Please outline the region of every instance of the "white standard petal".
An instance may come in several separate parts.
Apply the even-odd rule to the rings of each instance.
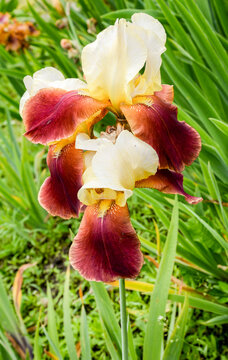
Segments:
[[[162,62],[161,58],[161,54],[166,50],[165,46],[166,38],[166,34],[164,28],[160,22],[152,17],[146,14],[141,13],[137,13],[132,16],[132,22],[138,25],[141,29],[141,37],[144,42],[148,52],[147,55],[145,70],[143,75],[142,75],[139,83],[132,95],[133,96],[141,94],[153,94],[153,92],[161,89],[160,67]]]
[[[139,35],[138,26],[123,19],[116,21],[115,25],[110,26],[99,34],[94,42],[86,46],[82,52],[82,65],[83,69],[91,96],[100,100],[109,99],[114,107],[118,109],[121,102],[131,103],[130,88],[130,82],[138,73],[145,63],[147,55],[147,50],[145,45]]]
[[[110,142],[108,139],[104,138],[91,139],[86,133],[79,133],[76,138],[76,142],[75,145],[76,149],[86,150],[93,151],[97,151],[102,147],[100,146],[105,145]]]

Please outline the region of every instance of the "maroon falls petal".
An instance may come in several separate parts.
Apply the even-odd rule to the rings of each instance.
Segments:
[[[153,94],[158,97],[162,100],[171,104],[173,104],[172,103],[174,99],[174,92],[173,85],[167,85],[163,84],[162,86],[162,90],[158,91],[157,91]]]
[[[173,194],[179,194],[184,196],[186,201],[191,204],[196,204],[203,200],[201,199],[203,198],[192,196],[186,193],[183,188],[183,175],[179,173],[165,169],[160,169],[162,170],[158,170],[156,174],[151,176],[146,179],[141,180],[137,182],[136,181],[135,187],[142,188],[153,188],[158,190],[164,193]]]
[[[119,278],[135,278],[139,273],[143,263],[143,257],[140,248],[140,243],[135,231],[130,222],[127,204],[125,207],[120,207],[113,203],[103,216],[100,215],[99,204],[87,207],[78,232],[70,249],[70,261],[73,268],[79,271],[82,276],[89,280],[108,282],[113,281]]]
[[[78,216],[80,209],[80,202],[77,197],[77,193],[82,185],[83,161],[82,151],[75,149],[75,144],[73,143],[65,146],[56,154],[54,150],[55,148],[54,144],[50,147],[47,158],[47,162],[51,176],[46,179],[41,187],[39,194],[39,201],[42,207],[46,209],[51,215],[61,217],[67,219]]]
[[[53,141],[57,141],[71,136],[76,130],[77,126],[88,119],[93,116],[93,123],[100,120],[99,114],[105,115],[105,107],[109,104],[94,99],[88,96],[81,95],[76,91],[66,91],[61,89],[49,88],[39,90],[38,93],[26,101],[23,111],[23,118],[26,131],[25,136],[31,141],[35,143],[40,143],[45,145]]]
[[[201,148],[201,140],[199,135],[196,130],[184,122],[177,120],[177,107],[162,100],[157,96],[140,97],[142,102],[132,105],[122,105],[121,109],[129,124],[133,133],[142,140],[146,142],[154,148],[158,154],[159,158],[160,168],[163,169],[167,168],[181,173],[186,165],[190,165],[198,156]]]

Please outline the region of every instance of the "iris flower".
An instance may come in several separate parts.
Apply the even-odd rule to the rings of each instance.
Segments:
[[[100,33],[95,41],[84,48],[82,52],[82,67],[86,82],[76,79],[65,79],[59,71],[53,68],[45,68],[23,79],[27,90],[21,99],[20,112],[23,118],[26,131],[25,135],[30,141],[50,146],[47,158],[50,175],[40,189],[39,198],[40,203],[50,214],[65,218],[76,217],[87,205],[79,231],[72,245],[70,252],[71,263],[85,278],[100,281],[110,281],[123,277],[134,278],[139,273],[142,263],[139,240],[130,222],[126,202],[135,187],[149,187],[167,193],[183,195],[188,203],[198,203],[201,199],[186,194],[183,188],[183,176],[181,172],[196,159],[200,151],[201,143],[199,134],[186,123],[177,120],[177,108],[173,103],[173,87],[169,85],[162,85],[160,76],[161,56],[165,49],[166,34],[162,25],[149,15],[138,13],[132,16],[132,23],[122,19]],[[116,115],[116,127],[110,128],[97,139],[93,134],[93,126],[110,111]]]

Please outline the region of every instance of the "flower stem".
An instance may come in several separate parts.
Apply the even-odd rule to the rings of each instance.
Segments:
[[[122,360],[128,360],[128,344],[127,325],[126,306],[125,287],[125,281],[124,279],[120,279],[119,281],[120,301],[121,322],[121,328],[122,348]]]

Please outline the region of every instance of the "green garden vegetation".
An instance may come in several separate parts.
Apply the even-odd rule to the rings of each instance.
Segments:
[[[227,56],[228,42],[228,6],[226,0],[120,0],[36,1],[0,0],[0,239],[0,360],[22,359],[119,360],[122,355],[118,281],[111,284],[86,280],[69,266],[69,248],[80,225],[82,214],[76,219],[65,220],[50,216],[40,205],[37,199],[40,187],[49,174],[46,163],[47,147],[32,144],[22,135],[25,131],[19,112],[19,101],[25,90],[22,78],[48,66],[56,67],[67,78],[78,78],[82,80],[81,55],[82,48],[95,39],[97,34],[120,18],[130,19],[136,12],[149,14],[161,22],[167,32],[166,51],[162,56],[161,78],[163,84],[174,85],[174,104],[178,106],[178,119],[185,122],[198,131],[202,141],[202,149],[196,161],[184,170],[184,188],[187,193],[204,199],[196,205],[189,205],[182,196],[169,195],[153,189],[134,189],[134,196],[129,199],[131,221],[140,239],[144,262],[140,275],[134,280],[126,280],[126,301],[128,324],[128,359],[133,360],[202,360],[225,360],[228,356],[227,344],[228,302],[228,241],[228,148],[227,144],[228,126],[227,120],[228,102]],[[24,31],[23,40],[15,29],[6,41],[3,15],[7,13],[19,23],[33,23],[32,29]],[[94,128],[95,135],[105,130],[106,126],[112,124],[113,118],[109,112]],[[17,41],[17,46],[6,46]]]

